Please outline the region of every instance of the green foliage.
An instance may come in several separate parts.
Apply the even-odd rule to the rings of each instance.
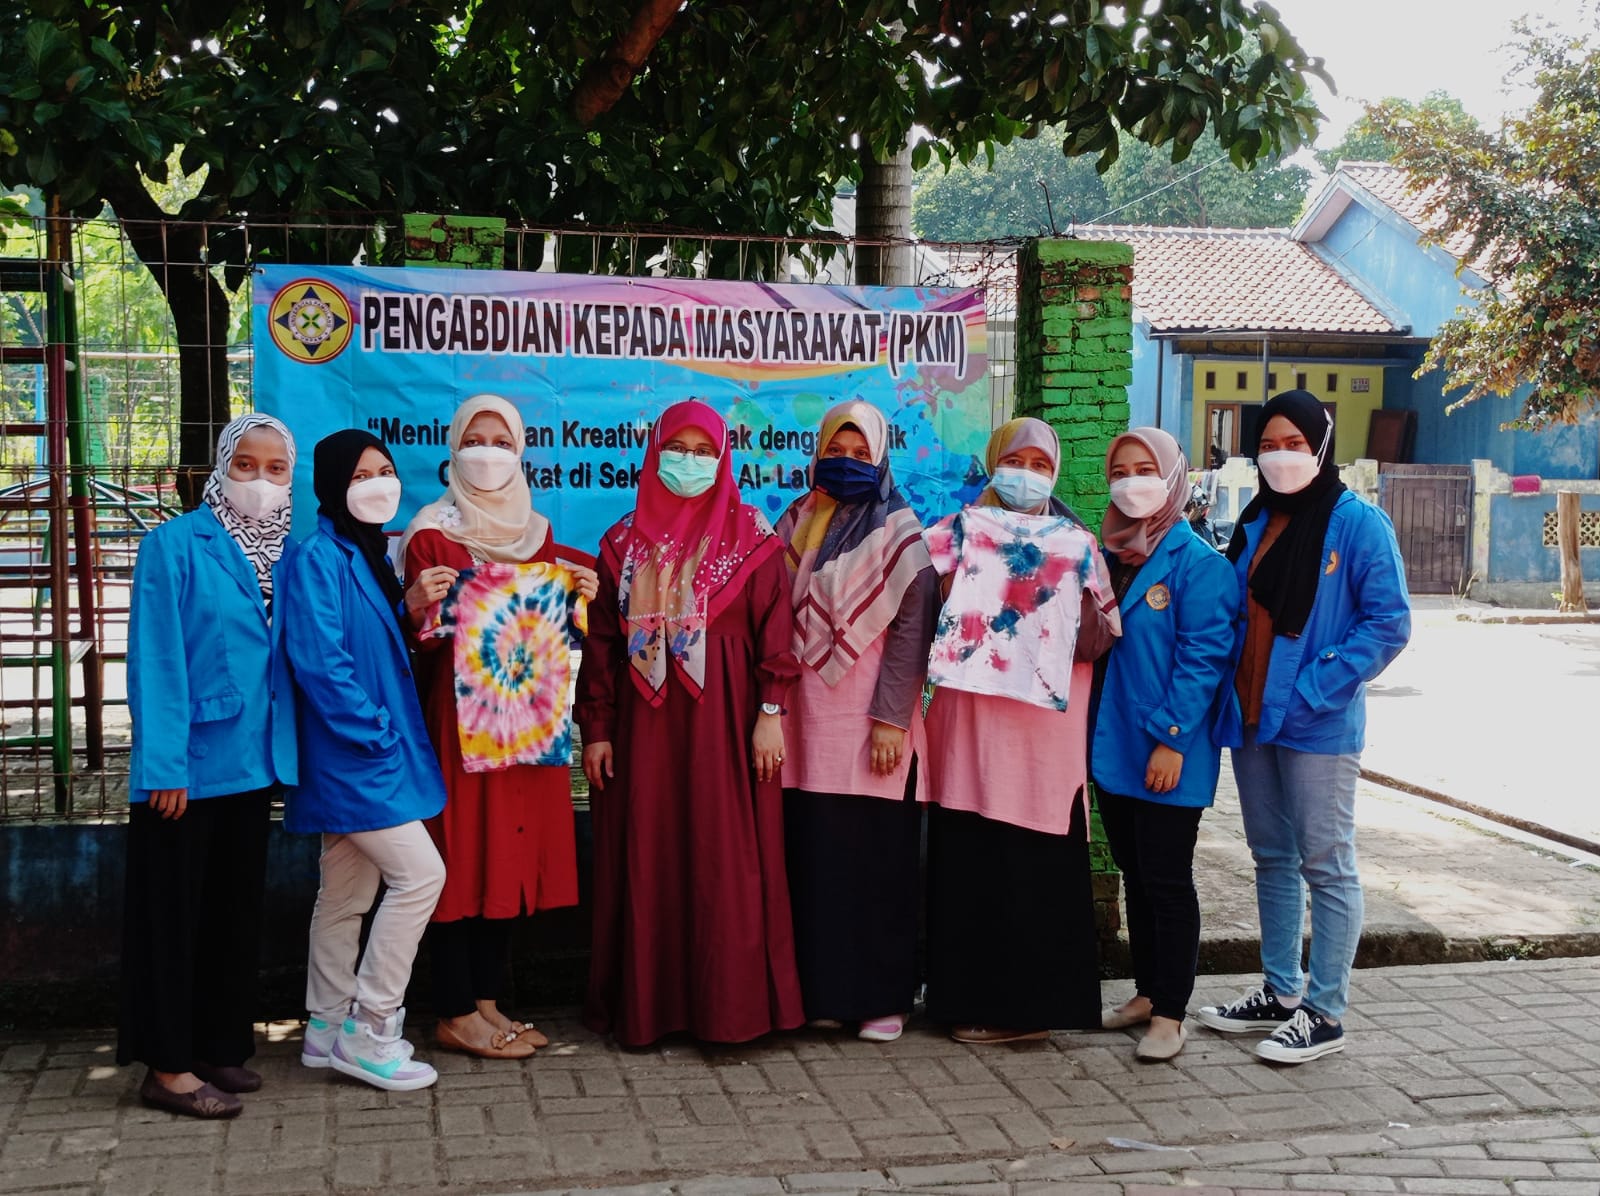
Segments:
[[[1207,135],[1187,163],[1176,165],[1151,147],[1133,141],[1104,176],[1110,217],[1115,223],[1242,228],[1282,228],[1293,223],[1302,209],[1311,182],[1309,170],[1296,165],[1260,163],[1248,171],[1236,168],[1213,136]]]
[[[1088,220],[1106,209],[1106,189],[1092,157],[1067,158],[1061,153],[1059,132],[1051,127],[1036,138],[1020,139],[995,149],[991,166],[983,157],[970,164],[932,165],[915,174],[911,222],[916,235],[933,240],[957,242],[1032,236],[1066,230],[1070,223]]]
[[[1382,104],[1369,113],[1374,127],[1398,147],[1394,160],[1410,172],[1413,186],[1427,196],[1426,214],[1435,243],[1465,233],[1472,241],[1462,256],[1492,287],[1440,328],[1419,372],[1445,369],[1452,387],[1467,388],[1455,407],[1490,393],[1508,395],[1523,384],[1532,387],[1516,426],[1536,429],[1575,422],[1600,406],[1600,226],[1594,206],[1600,179],[1600,14],[1593,29],[1580,36],[1564,36],[1518,24],[1519,71],[1532,78],[1537,95],[1529,110],[1490,133],[1452,111],[1407,112]]]
[[[1388,162],[1395,157],[1398,147],[1375,125],[1371,113],[1365,113],[1350,125],[1339,142],[1329,149],[1316,151],[1315,158],[1325,171],[1332,173],[1340,161]],[[1457,98],[1442,90],[1430,91],[1419,103],[1395,97],[1385,98],[1380,107],[1408,120],[1414,120],[1419,113],[1431,113],[1446,116],[1463,123],[1475,123]]]

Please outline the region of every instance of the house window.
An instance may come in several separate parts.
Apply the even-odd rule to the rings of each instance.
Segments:
[[[1207,370],[1204,376],[1204,389],[1209,391],[1216,389],[1216,372],[1213,370]]]
[[[1243,391],[1247,389],[1248,384],[1246,371],[1237,371],[1236,378],[1236,389]]]
[[[1326,376],[1326,389],[1329,394],[1336,393],[1338,389],[1338,374],[1334,372],[1329,372]]]
[[[1277,372],[1273,371],[1268,373],[1268,391],[1276,391],[1278,387],[1278,377]]]
[[[1296,380],[1296,389],[1305,390],[1307,386],[1307,375],[1303,372],[1297,372],[1295,376]]]

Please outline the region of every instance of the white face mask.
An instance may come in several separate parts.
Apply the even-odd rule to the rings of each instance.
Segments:
[[[1306,488],[1321,470],[1320,458],[1311,454],[1292,450],[1275,450],[1259,454],[1257,465],[1267,483],[1275,493],[1286,495],[1294,494]]]
[[[263,520],[280,510],[290,501],[290,489],[288,485],[277,483],[265,478],[242,481],[225,474],[221,480],[221,490],[224,501],[240,515],[251,520]]]
[[[489,445],[479,445],[462,448],[455,452],[452,468],[459,472],[460,479],[468,485],[478,490],[493,491],[500,489],[516,474],[520,466],[520,457],[512,451]]]
[[[401,486],[398,478],[391,476],[379,476],[352,483],[347,490],[347,506],[353,518],[362,523],[384,525],[394,517],[398,509],[401,493]]]
[[[1168,498],[1168,486],[1165,480],[1159,477],[1147,475],[1124,478],[1112,481],[1109,486],[1110,499],[1122,512],[1131,518],[1142,519],[1154,514],[1162,508]]]

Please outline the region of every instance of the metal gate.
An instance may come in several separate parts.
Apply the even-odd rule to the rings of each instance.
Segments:
[[[1470,549],[1472,478],[1470,465],[1381,464],[1379,470],[1379,504],[1393,522],[1407,576],[1409,590],[1413,593],[1459,593],[1466,581]]]

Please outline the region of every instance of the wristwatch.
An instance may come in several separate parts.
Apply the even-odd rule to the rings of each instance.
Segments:
[[[774,716],[786,713],[779,704],[770,702],[763,702],[760,706],[760,713],[764,715],[770,715]]]

